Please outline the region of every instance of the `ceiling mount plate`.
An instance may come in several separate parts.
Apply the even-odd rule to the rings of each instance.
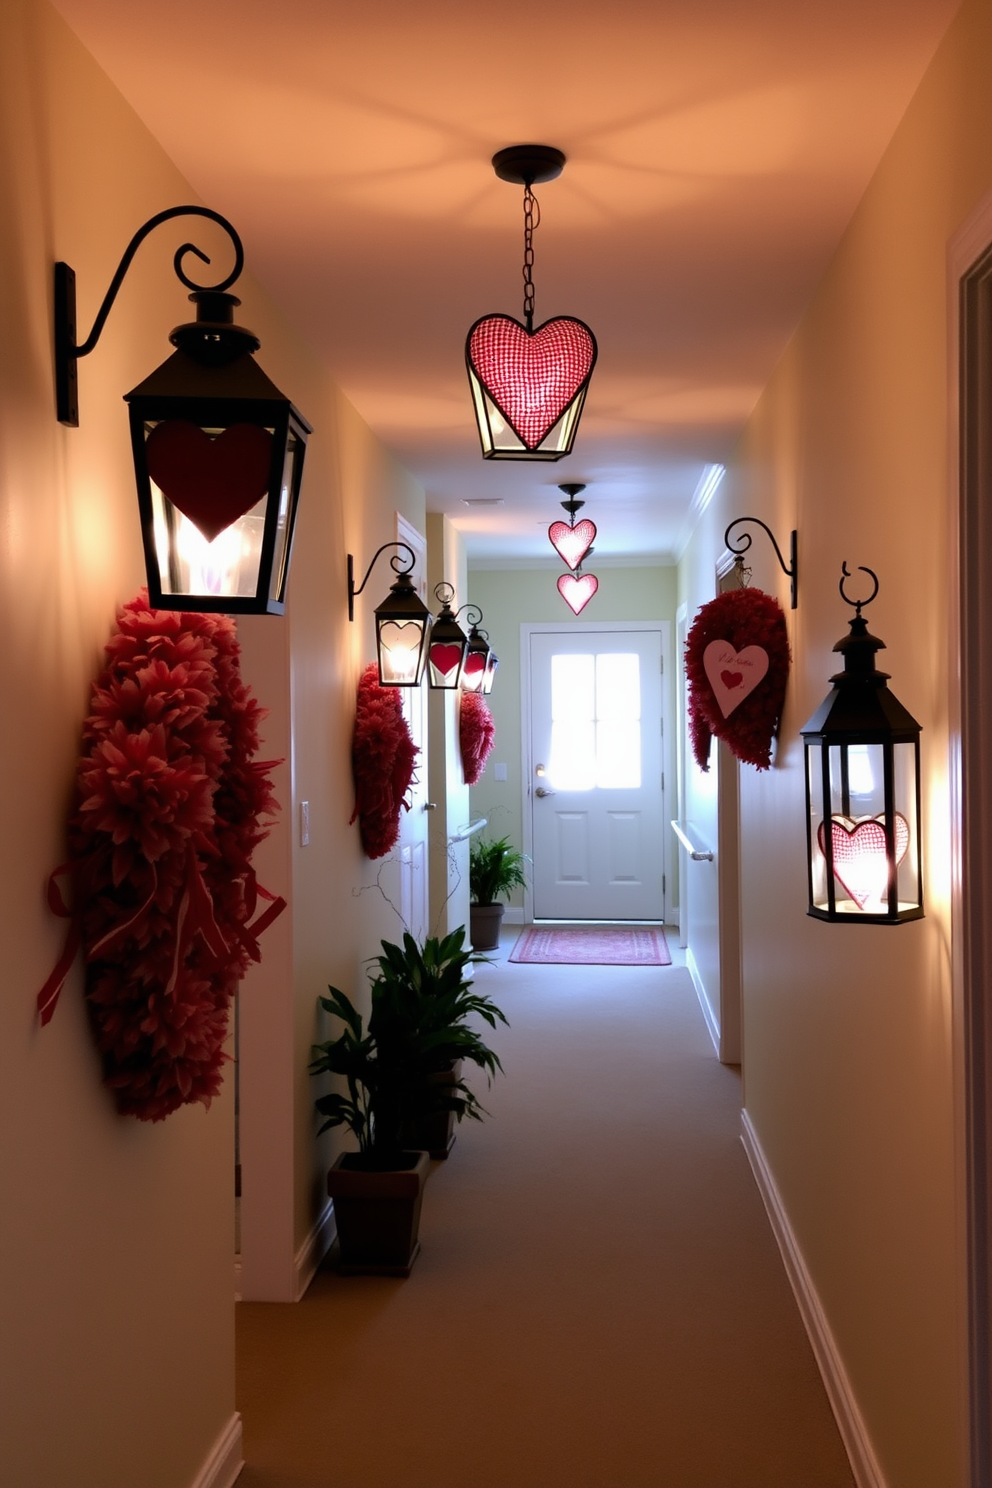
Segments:
[[[492,158],[492,165],[497,176],[502,180],[523,185],[531,185],[556,179],[561,173],[567,158],[560,149],[540,144],[524,144],[501,149]]]
[[[557,488],[570,498],[574,498],[587,488],[585,483],[560,483]]]

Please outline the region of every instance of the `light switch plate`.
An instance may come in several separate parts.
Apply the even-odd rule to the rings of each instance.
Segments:
[[[494,763],[493,769],[494,779],[497,782],[507,782],[508,777],[507,772],[507,764],[503,763]]]

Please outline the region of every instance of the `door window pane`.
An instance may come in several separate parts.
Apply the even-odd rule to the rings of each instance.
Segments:
[[[639,788],[641,784],[641,698],[639,656],[632,653],[602,653],[594,655],[555,654],[551,660],[551,700],[552,734],[548,776],[553,788],[572,791]]]

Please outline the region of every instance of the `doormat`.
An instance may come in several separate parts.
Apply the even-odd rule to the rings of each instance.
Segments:
[[[517,941],[509,958],[510,962],[534,964],[614,965],[671,965],[671,958],[663,931],[659,927],[638,925],[585,925],[564,927],[528,926]]]

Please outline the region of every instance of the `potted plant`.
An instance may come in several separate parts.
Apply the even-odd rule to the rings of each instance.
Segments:
[[[528,859],[510,844],[506,836],[498,839],[480,840],[471,844],[469,873],[470,893],[470,928],[473,947],[476,951],[498,949],[501,924],[505,907],[499,900],[517,887],[526,884],[524,867]]]
[[[473,991],[465,972],[472,960],[463,926],[444,939],[430,938],[421,949],[408,933],[401,948],[384,941],[372,975],[370,1016],[366,1030],[361,1015],[344,992],[332,987],[319,1004],[343,1024],[338,1036],[315,1046],[311,1073],[343,1076],[347,1089],[322,1095],[314,1104],[325,1119],[321,1131],[344,1124],[356,1137],[359,1151],[342,1154],[328,1173],[328,1192],[334,1200],[343,1270],[407,1275],[420,1247],[417,1236],[423,1189],[429,1167],[429,1153],[410,1144],[423,1122],[440,1112],[447,1120],[482,1117],[482,1106],[453,1066],[460,1060],[472,1061],[493,1076],[501,1062],[467,1020],[475,1013],[492,1027],[506,1018],[489,998]]]

